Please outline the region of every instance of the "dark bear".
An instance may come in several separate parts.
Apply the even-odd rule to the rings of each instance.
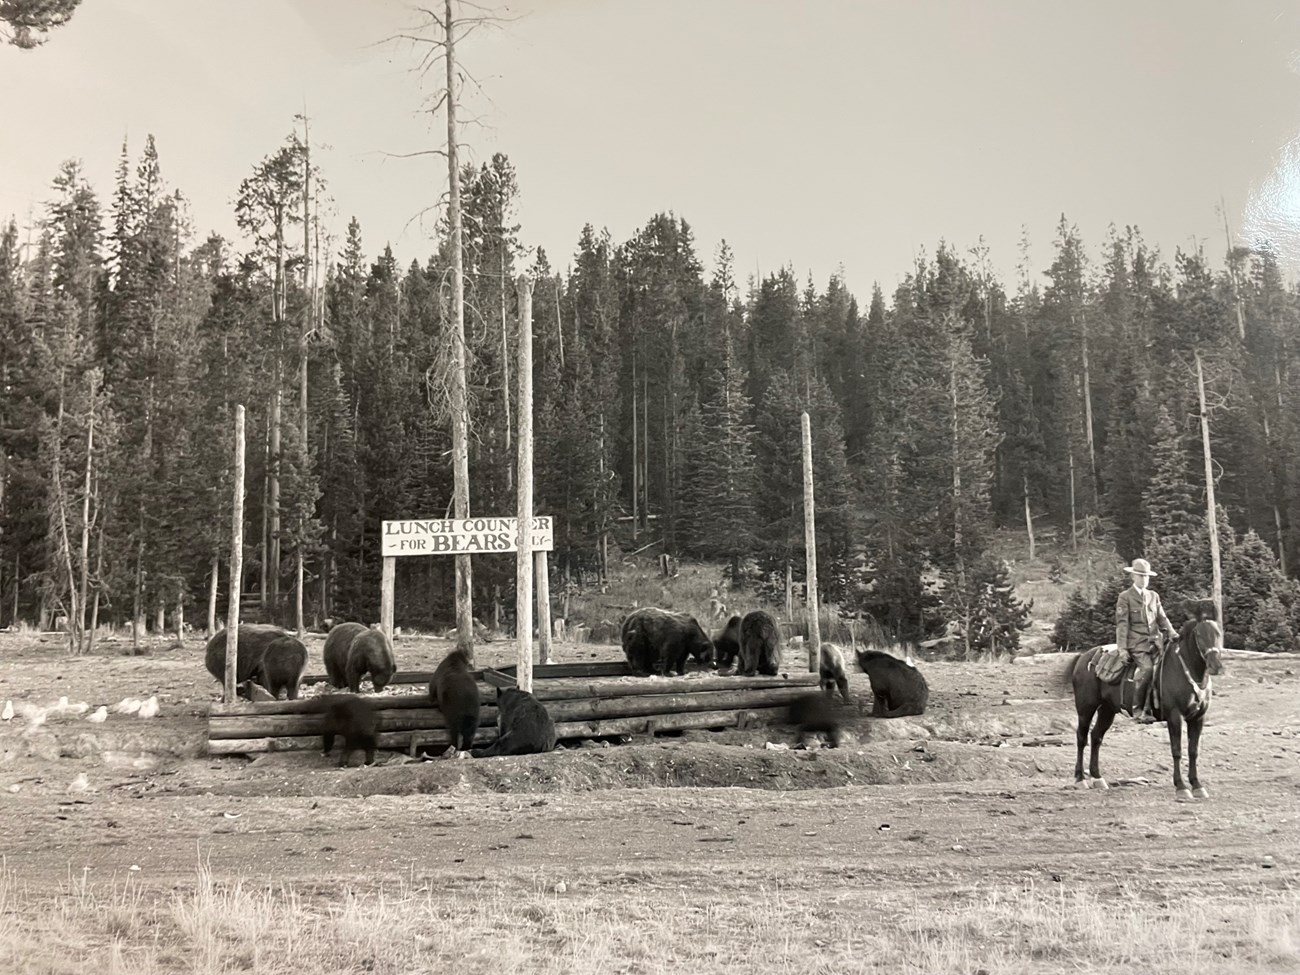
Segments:
[[[450,746],[446,754],[458,756],[470,751],[480,723],[481,702],[476,680],[472,674],[468,657],[463,650],[457,649],[448,653],[435,669],[429,688],[429,696],[433,703],[442,713],[446,722]]]
[[[324,651],[324,662],[331,684],[339,688],[346,686],[354,693],[359,693],[361,678],[369,673],[375,692],[383,691],[397,669],[391,644],[382,630],[376,627],[367,627],[359,623],[339,623],[327,635]]]
[[[301,682],[307,666],[308,653],[304,645],[295,637],[287,635],[273,640],[265,647],[259,667],[254,679],[278,700],[281,690],[285,691],[288,700],[298,700]]]
[[[820,653],[820,685],[825,695],[832,696],[837,687],[843,702],[848,703],[850,698],[843,651],[839,646],[833,643],[822,643]]]
[[[332,695],[319,699],[325,709],[322,723],[323,739],[323,754],[327,756],[331,753],[336,735],[344,738],[339,761],[339,768],[348,767],[351,754],[354,750],[365,749],[365,765],[374,764],[377,743],[375,712],[369,701],[353,695]]]
[[[290,635],[282,627],[269,625],[241,624],[238,631],[236,684],[243,684],[251,679],[262,683],[258,678],[264,653],[268,645],[274,641]],[[212,636],[205,646],[205,667],[218,682],[224,682],[225,676],[227,630],[223,629]]]
[[[889,653],[875,650],[858,650],[857,655],[859,666],[869,676],[874,700],[872,716],[886,718],[923,714],[928,702],[928,686],[922,674],[913,666]]]
[[[498,716],[497,721],[498,737],[490,746],[472,752],[474,757],[482,757],[531,754],[549,752],[555,748],[557,740],[555,724],[544,706],[534,695],[517,688],[504,688],[497,691]]]
[[[632,672],[638,676],[684,674],[688,656],[702,665],[713,659],[714,645],[696,619],[688,614],[671,612],[653,607],[645,607],[633,611],[624,621],[622,628],[622,646]]]
[[[366,625],[355,622],[342,622],[334,625],[328,632],[323,651],[323,660],[327,675],[332,686],[339,688],[347,687],[347,659],[352,640],[367,629]]]
[[[725,627],[714,640],[715,654],[715,663],[718,670],[731,670],[740,654],[740,637],[741,617],[733,614],[728,621]]]
[[[746,676],[753,676],[757,673],[767,676],[777,676],[781,666],[780,632],[774,619],[765,611],[757,610],[749,613],[743,618],[740,628],[740,661],[737,673]]]
[[[830,748],[839,748],[842,738],[840,709],[826,693],[811,693],[800,697],[791,702],[788,713],[788,721],[798,729],[798,744],[804,746],[808,735],[820,733],[826,734]]]

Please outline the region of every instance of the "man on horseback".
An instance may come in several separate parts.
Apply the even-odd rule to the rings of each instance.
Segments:
[[[1136,667],[1134,679],[1136,693],[1132,716],[1141,723],[1153,723],[1157,720],[1153,714],[1150,704],[1151,679],[1154,667],[1154,656],[1158,648],[1157,639],[1160,632],[1164,632],[1168,640],[1176,639],[1177,633],[1165,614],[1158,594],[1148,588],[1149,579],[1155,575],[1146,559],[1137,558],[1124,571],[1132,576],[1133,585],[1120,593],[1116,606],[1116,642],[1119,648],[1128,651]]]

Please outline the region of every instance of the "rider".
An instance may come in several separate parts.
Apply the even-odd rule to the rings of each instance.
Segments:
[[[1170,641],[1178,636],[1164,611],[1158,594],[1148,588],[1149,579],[1155,575],[1146,559],[1138,558],[1122,570],[1132,576],[1133,585],[1123,590],[1118,597],[1116,607],[1116,641],[1119,648],[1127,650],[1136,665],[1134,681],[1137,686],[1133,717],[1141,723],[1152,723],[1156,721],[1149,704],[1154,657],[1157,647],[1156,638],[1162,630]]]

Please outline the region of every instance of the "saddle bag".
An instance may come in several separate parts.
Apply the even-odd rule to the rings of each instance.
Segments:
[[[1109,646],[1102,649],[1094,661],[1094,670],[1099,680],[1108,684],[1116,684],[1120,682],[1129,664],[1129,653],[1117,646]]]

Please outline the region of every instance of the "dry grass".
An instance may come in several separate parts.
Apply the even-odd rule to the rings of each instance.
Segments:
[[[168,972],[337,973],[363,972],[560,973],[575,975],[685,971],[706,975],[725,972],[842,973],[1022,973],[1119,970],[1184,974],[1294,971],[1300,964],[1300,894],[1204,895],[1117,892],[1111,897],[1060,888],[936,892],[930,901],[919,891],[903,897],[861,885],[796,878],[788,883],[720,886],[707,878],[685,878],[686,884],[643,875],[598,888],[575,881],[565,893],[539,880],[438,889],[414,879],[395,888],[298,890],[218,880],[201,868],[194,886],[171,892],[146,892],[133,883],[102,889],[77,881],[55,900],[29,899],[9,873],[0,884],[0,970],[9,973],[139,975]]]

